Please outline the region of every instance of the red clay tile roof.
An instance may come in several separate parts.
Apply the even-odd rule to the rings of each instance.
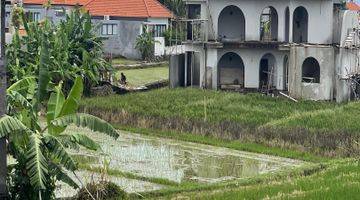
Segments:
[[[348,10],[356,11],[360,11],[360,7],[357,3],[353,2],[348,2],[347,1],[346,6]]]
[[[171,12],[160,3],[156,0],[91,0],[84,5],[85,9],[89,11],[91,15],[96,16],[103,16],[107,15],[117,17],[128,17],[151,18],[170,18],[173,16]]]
[[[76,4],[83,5],[90,1],[88,0],[52,0],[52,4],[55,5],[78,5]],[[23,0],[23,3],[26,4],[31,4],[42,5],[48,2],[46,1],[48,0]]]
[[[78,4],[84,6],[85,9],[89,11],[91,15],[96,16],[103,16],[107,15],[117,17],[131,17],[150,18],[148,17],[157,18],[171,18],[173,15],[169,10],[156,0],[53,0],[52,3],[54,5],[74,5]],[[32,4],[41,5],[47,2],[47,0],[23,0],[23,4]]]

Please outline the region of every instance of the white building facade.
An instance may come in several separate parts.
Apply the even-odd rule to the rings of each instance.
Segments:
[[[351,97],[351,90],[347,78],[348,74],[358,70],[358,37],[359,23],[357,13],[343,9],[341,3],[331,0],[190,0],[186,0],[188,11],[188,23],[193,24],[187,26],[188,37],[184,44],[184,51],[171,56],[170,81],[172,87],[183,86],[191,86],[205,88],[247,91],[283,91],[288,92],[290,96],[300,99],[345,101]]]

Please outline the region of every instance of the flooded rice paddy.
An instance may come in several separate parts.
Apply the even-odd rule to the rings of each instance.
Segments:
[[[180,183],[183,181],[195,181],[203,183],[214,183],[226,180],[251,177],[266,173],[271,173],[283,169],[296,167],[303,164],[303,162],[289,159],[253,153],[238,151],[230,149],[168,139],[153,137],[130,133],[119,131],[120,137],[116,141],[109,137],[98,133],[76,128],[71,128],[70,131],[81,132],[87,134],[101,145],[102,152],[94,152],[83,150],[74,153],[86,160],[90,166],[101,167],[104,159],[109,162],[109,168],[145,177],[166,179],[172,181]]]

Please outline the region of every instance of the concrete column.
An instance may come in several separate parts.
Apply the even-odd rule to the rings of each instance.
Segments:
[[[207,79],[208,77],[207,84],[210,85],[211,85],[212,89],[217,89],[218,87],[218,64],[218,54],[217,49],[208,49],[206,58],[207,60]],[[210,79],[212,80],[209,80]]]
[[[290,16],[289,19],[289,42],[293,42],[293,13],[294,9],[292,5],[290,5],[289,8],[290,15],[288,16]]]
[[[246,41],[253,40],[258,41],[260,38],[260,18],[261,12],[262,11],[258,12],[255,10],[251,15],[246,13],[244,13],[245,17],[245,39]]]
[[[278,41],[285,41],[285,18],[286,18],[285,14],[285,10],[277,10],[278,14]]]

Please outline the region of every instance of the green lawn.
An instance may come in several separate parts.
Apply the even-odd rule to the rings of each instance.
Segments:
[[[128,84],[133,87],[142,86],[149,83],[155,82],[161,80],[167,80],[169,77],[169,69],[167,65],[161,65],[163,66],[156,67],[152,67],[140,69],[130,69],[118,70],[116,73],[116,78],[120,79],[120,73],[124,73],[127,78]]]

